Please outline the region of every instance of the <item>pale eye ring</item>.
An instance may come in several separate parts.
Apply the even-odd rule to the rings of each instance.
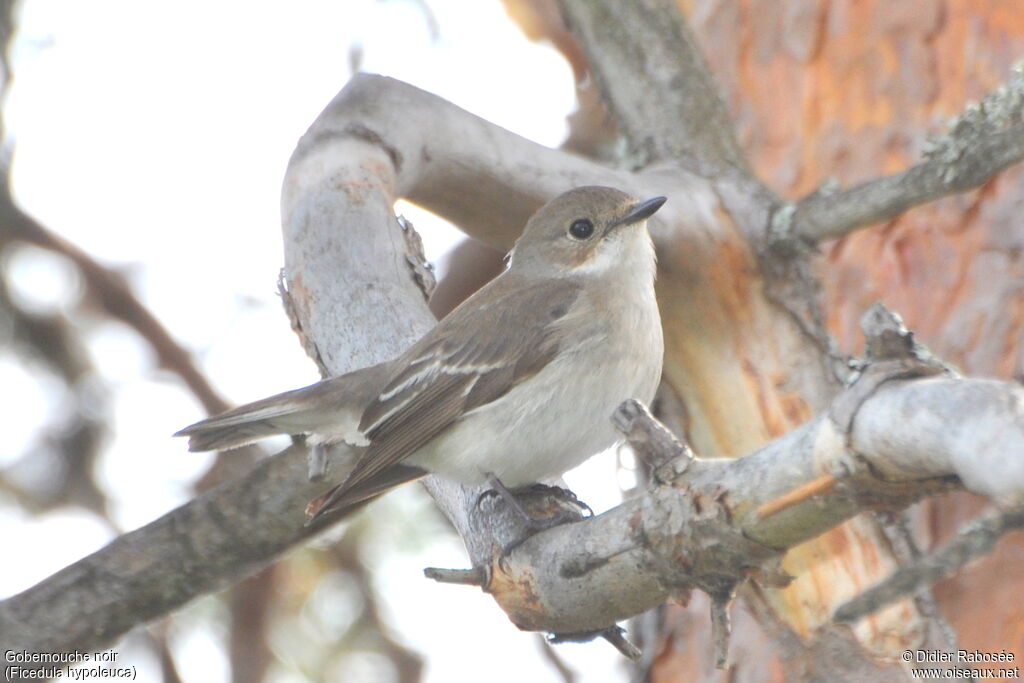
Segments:
[[[594,226],[590,219],[583,218],[573,221],[570,227],[568,234],[573,238],[577,240],[585,240],[591,237],[594,231]]]

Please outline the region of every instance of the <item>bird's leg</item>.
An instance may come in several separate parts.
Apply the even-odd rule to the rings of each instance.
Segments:
[[[492,473],[487,473],[486,476],[492,491],[498,495],[511,509],[517,513],[528,526],[534,527],[537,521],[522,505],[514,495],[500,480],[497,476]]]
[[[583,517],[578,508],[586,509],[593,516],[593,512],[586,504],[581,502],[572,492],[562,488],[538,484],[520,489],[535,494],[542,492],[549,501],[553,491],[559,492],[557,507],[553,514],[548,514],[541,517],[536,517],[527,510],[513,492],[508,489],[494,474],[488,472],[486,476],[493,493],[497,494],[524,522],[531,531],[538,531],[571,522],[577,521]],[[574,507],[565,506],[566,502],[570,503]]]
[[[308,463],[308,477],[309,481],[318,481],[322,479],[326,471],[327,467],[328,446],[323,443],[315,443],[309,448]]]

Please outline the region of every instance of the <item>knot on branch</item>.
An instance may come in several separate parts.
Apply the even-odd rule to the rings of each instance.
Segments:
[[[730,632],[729,607],[740,585],[747,580],[756,577],[769,585],[784,586],[792,579],[781,570],[777,550],[749,540],[734,522],[725,491],[710,497],[688,487],[679,488],[661,487],[652,492],[638,519],[634,520],[636,544],[645,550],[643,561],[667,593],[681,603],[687,602],[691,588],[697,588],[707,593],[711,600],[711,620],[716,666],[724,669],[727,660]]]
[[[762,566],[777,557],[779,551],[748,539],[735,524],[725,491],[710,496],[703,492],[685,486],[676,488],[666,487],[653,491],[632,523],[634,543],[645,550],[644,560],[667,592],[684,601],[689,588],[698,588],[712,596],[732,593],[738,585],[752,576],[764,576]]]
[[[866,340],[866,355],[868,363],[878,363],[884,361],[902,361],[920,370],[923,375],[944,372],[955,375],[959,373],[954,368],[937,357],[924,345],[914,339],[914,335],[905,325],[900,315],[879,302],[875,302],[866,310],[861,319],[860,324]]]
[[[880,302],[875,302],[866,311],[859,322],[865,337],[866,359],[851,363],[854,372],[851,376],[850,385],[833,402],[829,411],[829,416],[848,444],[854,420],[861,405],[876,392],[882,384],[894,380],[945,374],[956,374],[955,369],[941,361],[924,346],[915,340],[913,334],[905,325],[900,315],[889,309]]]
[[[687,444],[674,436],[640,401],[629,399],[621,404],[613,415],[613,420],[641,461],[651,467],[657,487],[632,523],[635,546],[646,550],[645,556],[655,574],[660,577],[667,591],[685,600],[685,594],[691,586],[699,588],[712,596],[732,595],[736,587],[753,573],[761,572],[762,562],[775,557],[776,551],[747,539],[733,523],[732,513],[724,489],[713,495],[686,486],[682,480],[695,456]],[[563,572],[581,568],[563,566]]]
[[[422,240],[419,234],[415,229],[411,221],[401,215],[397,215],[397,221],[402,231],[405,243],[405,259],[412,273],[413,279],[423,294],[428,301],[436,286],[436,279],[433,266],[426,258]]]
[[[912,333],[905,325],[900,315],[884,306],[881,302],[874,302],[862,316],[859,324],[865,336],[867,357],[869,361],[895,360],[909,358],[913,358],[915,344]]]
[[[845,455],[840,464],[839,473],[825,475],[805,487],[809,489],[818,484],[829,489],[841,484],[860,505],[876,509],[888,509],[891,505],[905,503],[907,497],[922,497],[927,493],[945,489],[950,483],[944,480],[884,482],[851,445],[854,424],[861,408],[886,382],[945,374],[956,375],[956,370],[933,355],[928,348],[916,341],[899,314],[889,309],[880,302],[875,302],[864,313],[860,322],[865,338],[865,359],[852,359],[850,384],[833,400],[828,412],[829,419],[836,430],[836,436],[842,440]],[[862,487],[850,484],[856,477],[869,477],[873,485]]]
[[[680,440],[663,424],[654,417],[643,403],[635,399],[628,399],[621,404],[612,415],[612,420],[618,430],[622,432],[637,458],[651,470],[653,480],[658,484],[670,485],[685,472],[694,456],[688,444]]]
[[[766,245],[773,256],[789,259],[811,255],[817,251],[816,243],[801,234],[796,230],[795,222],[797,207],[796,203],[788,202],[774,207],[768,222]],[[819,191],[825,189],[824,185]]]

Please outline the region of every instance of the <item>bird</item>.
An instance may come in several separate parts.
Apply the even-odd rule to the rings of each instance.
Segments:
[[[646,222],[667,200],[660,196],[643,201],[612,187],[582,186],[556,196],[531,216],[509,254],[506,270],[461,303],[397,358],[247,404],[184,428],[174,436],[188,436],[190,451],[226,450],[275,434],[306,435],[306,444],[323,452],[340,444],[355,448],[357,458],[346,479],[308,505],[309,523],[335,512],[346,511],[399,485],[431,473],[469,486],[490,483],[507,491],[557,477],[619,441],[610,414],[625,399],[652,401],[662,373],[663,337],[655,290],[656,256]]]

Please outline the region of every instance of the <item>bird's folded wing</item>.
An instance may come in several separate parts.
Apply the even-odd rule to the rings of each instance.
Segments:
[[[570,311],[580,292],[580,286],[565,280],[490,292],[481,291],[482,297],[471,297],[408,351],[396,364],[396,374],[378,397],[364,411],[359,428],[370,441],[370,445],[342,487],[350,489],[413,453],[466,413],[498,399],[515,386],[543,369],[555,356],[563,340],[558,323]]]

